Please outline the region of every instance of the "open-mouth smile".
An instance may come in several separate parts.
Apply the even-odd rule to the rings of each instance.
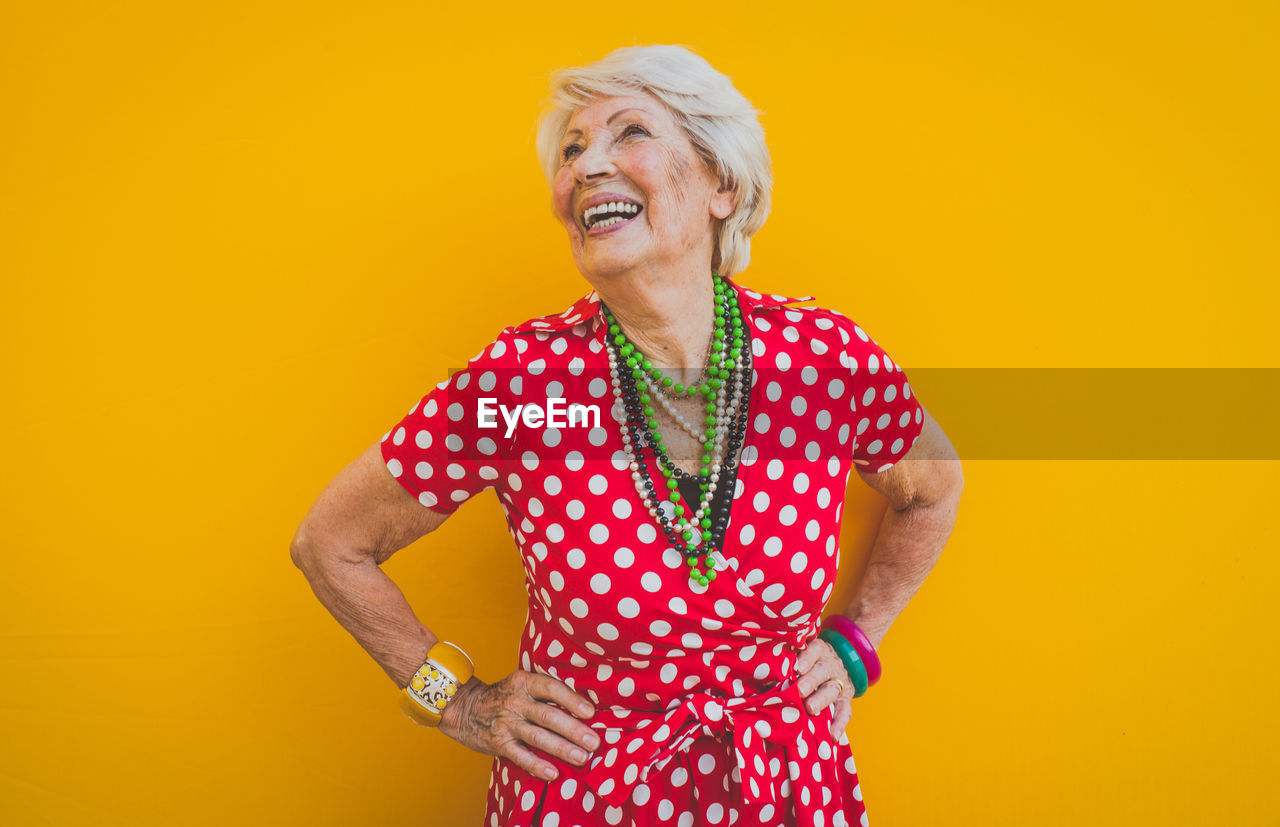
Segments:
[[[582,225],[590,235],[617,227],[633,220],[644,210],[639,204],[633,202],[616,200],[592,206],[583,211],[581,218]]]

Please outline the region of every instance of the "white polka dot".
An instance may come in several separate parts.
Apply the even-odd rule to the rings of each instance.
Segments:
[[[640,609],[638,602],[634,599],[630,597],[623,597],[618,604],[618,610],[620,615],[627,618],[634,618],[639,616]]]
[[[613,641],[618,639],[619,633],[616,627],[611,624],[603,623],[598,625],[597,630],[597,634],[602,638],[606,640]]]
[[[622,570],[628,568],[635,563],[634,553],[629,549],[625,547],[621,547],[615,551],[614,558],[615,565]]]
[[[625,499],[616,499],[613,504],[612,509],[613,515],[619,519],[627,519],[632,514],[633,508],[631,502]]]
[[[609,532],[606,526],[598,523],[593,525],[589,531],[590,540],[597,544],[604,544],[609,539]]]
[[[780,583],[775,583],[763,589],[762,598],[767,602],[773,602],[779,599],[784,594],[784,586]]]
[[[543,487],[547,494],[554,496],[560,493],[562,489],[562,484],[559,478],[554,475],[549,475],[544,479]]]
[[[753,499],[753,506],[757,512],[763,513],[768,509],[769,503],[769,497],[767,493],[759,490]]]
[[[642,586],[647,592],[656,593],[662,589],[662,581],[660,576],[656,572],[649,571],[644,574],[641,579]]]
[[[766,540],[763,547],[765,554],[771,557],[776,556],[782,551],[783,545],[782,541],[779,537],[773,536]]]
[[[611,586],[611,582],[608,576],[603,573],[597,573],[591,578],[590,582],[591,590],[597,594],[603,595],[607,593]]]
[[[585,565],[586,559],[585,551],[577,548],[572,548],[566,554],[566,561],[571,568],[580,569]]]
[[[401,462],[397,459],[393,458],[387,461],[387,467],[393,477],[399,478],[403,473],[403,468]]]

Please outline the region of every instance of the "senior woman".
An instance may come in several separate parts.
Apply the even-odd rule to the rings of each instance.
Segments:
[[[292,554],[321,601],[402,688],[402,706],[411,717],[494,759],[485,825],[833,825],[867,823],[846,728],[853,700],[880,676],[876,647],[930,570],[952,529],[962,483],[955,454],[890,357],[846,316],[736,283],[769,208],[770,161],[756,113],[726,77],[682,47],[621,48],[595,64],[558,72],[536,144],[577,266],[593,290],[566,310],[507,328],[462,370],[440,384],[325,489],[299,528]],[[419,622],[403,595],[377,565],[438,526],[464,502],[487,487],[495,489],[524,562],[529,613],[514,672],[490,684],[473,675],[471,659]],[[844,489],[853,471],[889,501],[866,573],[848,610],[821,620],[836,577]]]

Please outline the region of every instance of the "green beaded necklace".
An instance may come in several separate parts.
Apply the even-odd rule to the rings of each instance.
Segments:
[[[745,338],[740,308],[725,279],[713,272],[715,303],[711,349],[700,381],[686,386],[665,375],[626,335],[607,306],[602,305],[612,343],[609,355],[615,398],[626,409],[625,396],[634,400],[629,412],[639,415],[628,418],[623,438],[637,489],[646,508],[676,547],[682,549],[690,570],[690,580],[705,586],[715,577],[710,509],[724,458],[725,435],[718,427],[729,412],[726,403],[735,410],[743,402],[742,359]],[[704,404],[706,429],[702,433],[702,462],[698,475],[700,494],[698,508],[691,513],[682,502],[678,477],[681,473],[665,451],[662,434],[656,425],[650,390],[667,393],[668,398],[690,399],[700,394],[708,401]],[[640,449],[646,445],[653,451],[656,464],[664,479],[666,499],[671,503],[672,520],[661,514],[658,492],[641,463]]]

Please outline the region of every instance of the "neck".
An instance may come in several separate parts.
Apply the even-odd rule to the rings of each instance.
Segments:
[[[596,291],[614,315],[628,337],[656,366],[674,370],[681,369],[696,375],[704,364],[713,327],[714,292],[709,268],[700,266],[677,272],[628,275],[596,286]]]

